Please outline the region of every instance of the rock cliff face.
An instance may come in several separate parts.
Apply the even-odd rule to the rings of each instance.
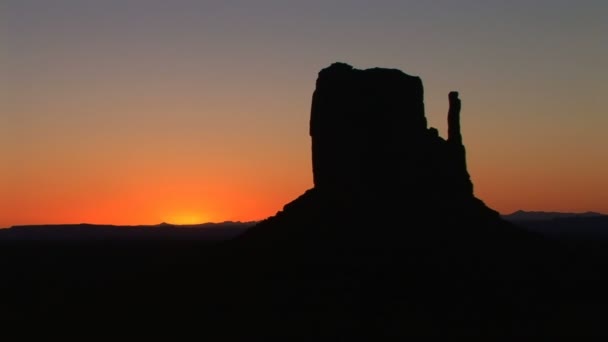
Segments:
[[[435,128],[428,129],[424,111],[423,86],[419,77],[411,76],[394,69],[379,69],[358,70],[346,64],[336,63],[320,72],[313,96],[310,125],[314,182],[316,188],[322,191],[352,197],[368,197],[372,195],[390,195],[406,193],[419,197],[436,197],[465,198],[473,196],[472,187],[466,167],[459,122],[460,101],[456,92],[450,93],[449,126],[448,141],[439,137]]]

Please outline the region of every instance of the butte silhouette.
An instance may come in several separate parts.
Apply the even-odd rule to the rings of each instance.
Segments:
[[[421,79],[396,69],[374,68],[360,71],[345,63],[335,63],[319,72],[312,98],[310,125],[314,187],[290,203],[275,215],[263,221],[243,235],[240,240],[255,241],[268,247],[305,245],[309,246],[335,248],[338,243],[342,247],[375,246],[379,247],[402,246],[409,243],[435,245],[440,239],[472,245],[501,243],[504,237],[524,234],[500,218],[499,214],[474,196],[472,183],[467,169],[465,149],[460,128],[461,103],[458,92],[449,92],[448,129],[447,139],[441,138],[436,128],[428,127],[424,109],[423,86]]]
[[[311,322],[322,321],[322,331],[332,331],[348,325],[347,334],[358,335],[358,328],[379,334],[400,335],[431,333],[479,334],[501,332],[528,334],[546,330],[554,320],[556,289],[558,270],[555,254],[541,238],[507,222],[475,196],[466,164],[466,156],[460,126],[461,101],[457,92],[448,93],[448,139],[441,138],[436,128],[428,127],[424,109],[422,80],[396,69],[376,68],[360,70],[343,63],[335,63],[319,72],[312,98],[310,129],[314,186],[274,215],[259,223],[228,244],[236,248],[237,260],[245,260],[249,291],[236,301],[246,303],[254,294],[264,302],[251,307],[268,306],[274,301],[279,309],[268,310],[278,321],[286,321],[282,313],[292,312],[293,323],[283,323],[291,331],[300,331]]]

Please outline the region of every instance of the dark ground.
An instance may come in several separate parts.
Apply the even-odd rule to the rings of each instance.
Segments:
[[[121,242],[100,242],[4,243],[0,249],[2,304],[0,308],[1,322],[18,321],[33,324],[52,321],[73,324],[81,320],[108,332],[122,325],[146,321],[147,332],[186,325],[199,331],[200,336],[220,334],[225,337],[252,338],[271,335],[309,337],[384,337],[418,335],[480,336],[513,338],[521,336],[595,336],[604,334],[607,283],[604,279],[608,264],[607,242],[542,242],[542,246],[520,247],[506,255],[503,249],[467,252],[468,247],[437,243],[403,243],[401,248],[353,247],[312,248],[292,247],[261,248],[238,242],[173,241]]]

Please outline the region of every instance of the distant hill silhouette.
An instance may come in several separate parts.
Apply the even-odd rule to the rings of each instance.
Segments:
[[[218,241],[232,239],[258,222],[233,222],[229,221],[219,223],[207,223],[191,225],[173,225],[164,222],[158,225],[125,226],[107,225],[82,224],[32,225],[16,226],[6,229],[0,229],[0,244],[10,242],[40,241],[49,242],[56,241],[60,242],[115,241],[155,241],[191,240]]]
[[[581,240],[595,241],[602,240],[605,242],[608,238],[608,215],[592,212],[573,213],[551,212],[528,212],[520,210],[508,215],[503,215],[504,219],[514,223],[529,230],[551,238],[555,238],[568,241],[570,243],[577,243]]]
[[[510,214],[502,215],[503,218],[510,221],[536,221],[549,220],[561,218],[565,218],[576,217],[580,218],[587,217],[591,217],[608,216],[603,214],[591,211],[578,213],[562,212],[556,212],[534,211],[527,211],[519,210]]]

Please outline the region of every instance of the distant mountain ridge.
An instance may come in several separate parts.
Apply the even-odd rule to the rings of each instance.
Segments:
[[[53,241],[124,241],[169,240],[200,240],[211,241],[226,240],[237,236],[258,222],[255,221],[245,222],[236,221],[226,221],[218,223],[211,222],[191,225],[175,225],[163,222],[157,225],[144,225],[128,226],[88,224],[84,223],[78,224],[32,225],[22,225],[0,230],[0,242],[23,241],[42,241],[46,242]]]
[[[534,211],[529,211],[519,210],[509,214],[501,215],[503,219],[510,221],[527,221],[548,220],[560,218],[575,217],[593,217],[608,216],[604,214],[596,212],[591,211],[575,213],[576,212],[556,212]]]
[[[568,213],[560,212],[550,212],[534,211],[528,212],[520,210],[508,215],[502,215],[502,218],[533,232],[549,237],[565,240],[577,241],[582,240],[604,240],[608,239],[608,215],[595,212]]]

